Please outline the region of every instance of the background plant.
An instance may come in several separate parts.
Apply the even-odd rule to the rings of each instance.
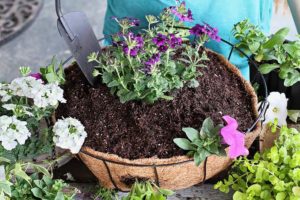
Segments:
[[[146,16],[149,26],[138,34],[132,32],[131,28],[139,25],[139,20],[130,18],[113,18],[119,24],[121,28],[120,32],[112,36],[112,46],[102,51],[101,55],[93,54],[89,57],[89,61],[95,61],[99,64],[94,72],[95,77],[100,75],[103,83],[110,88],[112,93],[117,95],[123,103],[132,100],[140,100],[152,103],[159,99],[163,99],[172,100],[172,90],[181,88],[186,84],[193,88],[199,85],[196,79],[201,74],[197,69],[204,66],[203,61],[208,60],[205,51],[202,51],[203,44],[210,38],[218,41],[217,30],[207,25],[194,27],[194,31],[179,29],[176,27],[185,27],[184,22],[189,22],[193,20],[191,11],[185,7],[185,3],[183,1],[179,6],[166,8],[159,17],[151,16]],[[193,46],[187,42],[189,34],[197,38]]]
[[[288,87],[291,86],[300,81],[300,40],[290,41],[286,40],[289,30],[288,28],[283,28],[279,30],[273,35],[269,37],[264,34],[259,27],[252,24],[247,19],[238,23],[234,26],[233,31],[234,36],[238,41],[236,46],[253,55],[256,61],[260,63],[259,70],[262,74],[267,74],[276,69],[280,78],[284,80],[284,85]]]
[[[124,200],[166,200],[168,196],[170,196],[174,194],[174,192],[170,190],[162,189],[157,186],[153,183],[148,181],[146,182],[137,182],[139,181],[135,182],[131,189],[130,193],[125,197],[121,199]]]
[[[300,198],[300,189],[299,185],[300,181],[300,134],[298,130],[284,126],[280,130],[280,135],[278,140],[276,140],[275,145],[271,148],[267,150],[261,155],[257,153],[252,160],[245,158],[241,158],[235,161],[232,171],[227,180],[221,181],[216,184],[215,188],[227,193],[232,188],[235,192],[233,198],[237,200],[266,199],[272,199],[281,200],[288,199],[295,200]]]
[[[178,138],[174,139],[175,144],[182,149],[188,151],[187,155],[193,157],[195,162],[196,166],[199,166],[208,156],[213,155],[217,155],[226,156],[226,151],[225,153],[224,147],[221,143],[220,131],[223,126],[224,125],[218,125],[214,126],[214,124],[211,118],[206,118],[208,119],[205,119],[199,132],[198,130],[197,130],[193,128],[185,128],[181,129],[186,133],[188,139],[184,138]]]

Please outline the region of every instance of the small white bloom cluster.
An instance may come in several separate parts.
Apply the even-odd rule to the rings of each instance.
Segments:
[[[34,100],[34,105],[40,108],[44,108],[50,106],[56,106],[59,102],[64,103],[67,101],[63,98],[63,91],[59,86],[58,84],[54,83],[47,84],[43,84],[43,81],[30,76],[28,77],[22,77],[14,79],[10,84],[4,85],[5,84],[0,85],[0,96],[2,97],[1,101],[6,102],[11,99],[12,96],[15,96],[26,97]]]
[[[288,100],[285,95],[284,93],[275,92],[271,92],[267,98],[267,100],[269,103],[269,107],[266,112],[265,116],[265,120],[264,123],[274,122],[275,119],[279,120],[278,121],[278,126],[282,126],[287,124],[287,118],[288,114],[287,107]]]
[[[18,144],[23,145],[30,136],[31,134],[27,128],[27,122],[22,121],[18,120],[15,116],[9,117],[11,116],[7,116],[3,115],[5,116],[0,116],[0,141],[2,142],[2,146],[7,150],[11,150],[15,148]]]
[[[24,115],[24,114],[28,116],[32,116],[34,115],[30,112],[31,108],[26,106],[19,105],[13,104],[5,104],[1,106],[7,110],[12,111],[15,113]]]
[[[85,132],[84,127],[81,123],[81,122],[76,119],[70,117],[62,120],[58,120],[55,124],[53,128],[54,136],[53,140],[56,145],[56,146],[60,147],[64,149],[69,149],[73,154],[77,154],[80,150],[82,146],[87,135],[86,130]]]

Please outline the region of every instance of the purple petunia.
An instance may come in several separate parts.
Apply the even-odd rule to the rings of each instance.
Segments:
[[[217,41],[218,42],[222,41],[221,40],[221,39],[218,35],[218,29],[216,28],[211,27],[209,24],[205,23],[204,25],[197,24],[193,27],[190,30],[190,34],[193,35],[197,36],[206,35],[213,40]]]
[[[37,80],[43,79],[42,78],[42,74],[40,73],[34,73],[30,74],[30,77],[32,77],[36,79]]]
[[[142,70],[146,75],[150,75],[152,72],[154,67],[160,60],[160,54],[153,54],[151,58],[147,61],[144,64],[144,68]]]
[[[193,18],[192,13],[190,9],[187,10],[186,7],[185,1],[183,1],[180,5],[179,7],[175,7],[175,6],[170,7],[170,9],[171,13],[175,15],[180,21],[185,22],[192,22],[193,20]]]

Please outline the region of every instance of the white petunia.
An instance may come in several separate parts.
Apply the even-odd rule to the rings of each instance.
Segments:
[[[12,111],[18,115],[19,116],[27,115],[28,116],[33,116],[33,115],[29,110],[32,108],[25,106],[13,104],[5,104],[1,106],[7,110]]]
[[[1,116],[0,119],[0,141],[3,147],[7,150],[11,150],[15,148],[18,144],[23,145],[30,136],[31,134],[28,129],[27,126],[27,122],[22,121],[18,120],[15,116],[10,117],[8,116]]]
[[[64,149],[69,149],[73,154],[77,154],[80,150],[82,146],[87,135],[86,130],[85,132],[84,127],[81,123],[81,122],[76,119],[72,118],[67,118],[62,120],[58,120],[53,127],[53,129],[54,135],[53,140],[56,145],[56,146],[60,147]]]
[[[264,123],[274,122],[275,119],[279,120],[278,121],[278,126],[282,126],[287,124],[287,121],[286,123],[288,113],[287,108],[287,104],[288,100],[285,95],[284,93],[275,92],[271,92],[268,97],[267,100],[269,102],[269,106],[266,112],[265,119]]]

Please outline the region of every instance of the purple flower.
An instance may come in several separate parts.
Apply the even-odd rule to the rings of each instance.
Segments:
[[[218,35],[218,29],[216,28],[211,27],[209,24],[205,23],[204,25],[197,24],[193,27],[190,30],[190,34],[193,35],[198,36],[198,37],[203,35],[207,35],[209,38],[218,42],[222,41],[221,40],[221,39]]]
[[[40,73],[33,73],[28,76],[30,76],[36,79],[37,80],[41,80],[42,78],[42,74]]]
[[[170,34],[170,37],[168,42],[171,48],[173,48],[173,49],[177,47],[177,46],[181,46],[182,44],[182,38],[178,37],[177,38],[174,34]]]
[[[144,67],[141,71],[145,73],[146,75],[150,75],[152,72],[154,67],[160,60],[160,54],[153,54],[151,58],[147,61],[144,63]]]
[[[166,43],[168,39],[167,36],[160,33],[156,36],[158,37],[154,37],[152,40],[152,42],[158,46],[159,47],[165,45],[165,43]]]
[[[124,41],[116,43],[112,43],[115,45],[120,46],[123,48],[123,51],[127,56],[128,54],[133,57],[137,56],[137,55],[142,49],[144,45],[144,41],[142,36],[138,34],[138,35],[133,34],[135,33],[130,32],[125,36],[124,34],[124,37],[128,37],[132,42],[135,42],[135,46],[130,48],[129,49],[129,45]]]
[[[166,45],[161,45],[163,46],[159,46],[158,49],[159,51],[163,53],[167,51],[168,50],[168,46]]]
[[[175,7],[175,6],[170,7],[170,9],[171,13],[175,15],[180,21],[185,22],[192,22],[193,20],[193,18],[192,13],[190,9],[187,10],[186,7],[185,1],[183,1],[180,5],[179,7]]]

